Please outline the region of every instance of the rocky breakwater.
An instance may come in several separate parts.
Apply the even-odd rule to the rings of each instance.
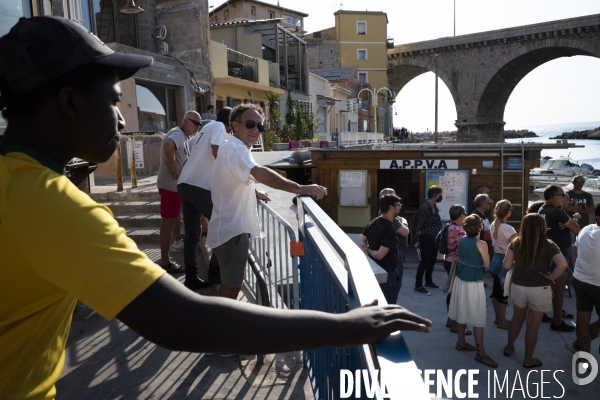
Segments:
[[[549,138],[552,139],[585,139],[600,140],[600,127],[588,130],[580,131],[565,132],[557,136]]]
[[[505,139],[514,139],[525,138],[529,138],[540,137],[534,132],[530,131],[526,129],[522,130],[505,130],[504,133],[505,135]]]
[[[536,133],[525,129],[523,130],[504,130],[506,140],[507,139],[511,139],[528,138],[539,137]],[[418,142],[429,142],[434,140],[433,137],[434,137],[433,133],[429,132],[418,132],[409,134],[413,143]],[[447,142],[451,142],[456,140],[457,131],[444,131],[438,133],[439,140]]]

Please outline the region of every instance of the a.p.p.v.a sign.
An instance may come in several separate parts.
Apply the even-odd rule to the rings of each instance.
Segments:
[[[458,169],[458,160],[438,159],[439,160],[431,159],[414,159],[410,160],[406,159],[401,159],[397,160],[380,160],[380,169],[443,169],[441,170],[450,169]]]

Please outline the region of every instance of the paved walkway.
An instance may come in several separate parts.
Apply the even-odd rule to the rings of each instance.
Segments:
[[[76,315],[70,334],[64,373],[58,384],[58,398],[113,399],[143,398],[148,399],[312,399],[307,373],[287,355],[271,355],[262,366],[257,365],[255,356],[243,356],[226,358],[168,351],[157,347],[141,338],[118,321],[108,322],[83,307]],[[501,383],[506,375],[508,386],[501,392],[488,383],[488,372],[493,384],[494,372],[474,361],[474,353],[454,350],[457,337],[446,326],[445,294],[438,290],[428,297],[413,293],[416,263],[411,261],[407,266],[398,300],[399,304],[433,321],[432,331],[428,334],[405,332],[404,336],[416,364],[421,369],[451,370],[474,369],[479,371],[474,391],[481,398],[533,398],[542,396],[569,399],[596,399],[600,390],[600,375],[591,385],[576,386],[571,377],[571,354],[563,345],[576,339],[574,333],[561,333],[549,330],[549,324],[542,324],[534,357],[543,360],[543,376],[541,369],[533,372],[522,367],[524,347],[524,328],[519,336],[514,354],[509,358],[503,356],[502,351],[507,339],[507,331],[498,329],[493,323],[495,314],[487,299],[487,325],[484,335],[484,341],[488,355],[500,364],[495,372]],[[272,200],[271,206],[296,227],[296,209],[291,202],[293,195],[266,188]],[[254,153],[258,163],[267,164],[288,156],[283,152],[271,153]],[[434,273],[434,281],[440,285],[445,283],[447,276],[439,264]],[[575,300],[566,294],[564,309],[575,314]],[[598,351],[599,339],[592,343],[592,354],[600,361]],[[492,280],[486,274],[487,295],[491,294]],[[460,387],[464,393],[467,389],[466,380],[462,378]],[[211,296],[213,289],[208,288],[199,293]],[[512,317],[512,301],[507,313],[507,319]],[[473,336],[468,336],[468,342],[474,344]],[[435,393],[435,386],[429,390]]]

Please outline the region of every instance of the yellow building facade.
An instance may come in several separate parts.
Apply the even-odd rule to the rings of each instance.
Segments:
[[[388,86],[387,71],[387,29],[388,19],[386,13],[374,11],[350,11],[340,10],[334,13],[336,22],[335,27],[339,50],[339,59],[340,67],[358,66],[358,81],[363,80],[370,84],[370,89],[376,90]],[[379,95],[379,106],[385,106],[384,102],[387,95],[381,91]]]
[[[232,67],[232,62],[228,60],[228,51],[231,52],[226,45],[211,40],[210,44],[214,86],[216,111],[225,106],[233,107],[241,103],[252,101],[264,107],[265,97],[268,93],[274,91],[280,95],[284,95],[284,90],[279,88],[269,87],[269,64],[266,60],[245,56],[256,61],[257,65],[256,72],[256,81],[250,80],[242,76],[236,76],[234,72],[236,69]]]

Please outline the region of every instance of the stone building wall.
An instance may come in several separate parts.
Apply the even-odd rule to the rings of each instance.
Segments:
[[[338,42],[336,40],[326,39],[306,39],[306,47],[309,58],[309,69],[323,69],[338,68],[340,67]]]

